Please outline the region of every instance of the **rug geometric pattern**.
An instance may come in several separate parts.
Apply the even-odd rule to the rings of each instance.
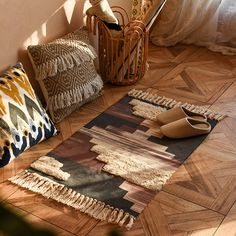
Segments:
[[[62,184],[84,195],[94,198],[119,209],[122,209],[135,217],[144,210],[146,206],[154,197],[156,192],[136,185],[126,181],[121,178],[108,175],[101,170],[105,164],[95,159],[98,154],[92,151],[92,147],[99,144],[109,150],[123,150],[131,154],[144,163],[146,162],[158,171],[163,169],[167,172],[174,172],[192,152],[206,137],[206,135],[199,136],[191,138],[178,140],[178,141],[169,139],[160,135],[159,128],[157,124],[136,116],[132,115],[132,105],[129,105],[130,97],[126,96],[79,130],[49,153],[47,155],[55,158],[64,164],[63,170],[71,174],[69,181]],[[209,120],[213,126],[217,123]],[[155,135],[154,130],[157,131]]]
[[[68,180],[54,178],[55,175],[43,171],[34,167],[28,170],[28,174],[18,180],[14,177],[8,180],[12,182],[42,195],[73,207],[75,203],[78,209],[84,204],[87,204],[83,197],[75,198],[75,193],[81,194],[90,198],[88,202],[89,206],[83,207],[88,214],[95,218],[121,224],[128,228],[131,228],[133,218],[138,216],[155,196],[162,186],[178,168],[201,143],[208,135],[204,135],[176,140],[170,139],[162,135],[156,122],[149,122],[143,118],[133,115],[132,110],[132,105],[128,103],[134,98],[126,96],[113,105],[104,112],[83,127],[45,156],[52,157],[64,165],[60,171],[62,171],[70,176]],[[106,173],[106,169],[112,167],[98,160],[99,155],[94,149],[102,151],[101,155],[106,156],[105,151],[112,153],[108,163],[113,163],[114,175],[110,175],[111,172]],[[107,205],[100,210],[94,211],[94,206],[99,207],[98,200]],[[101,212],[108,211],[109,206],[113,207],[112,213],[103,216]],[[115,218],[112,220],[111,216],[116,215],[117,210],[122,213],[121,218]],[[54,186],[45,191],[49,185],[50,178],[54,182]],[[58,183],[70,189],[68,192],[63,186],[63,190],[58,190],[59,186]],[[213,120],[207,119],[211,124],[213,129],[217,122]],[[119,177],[119,172],[125,174],[123,179]],[[45,183],[38,182],[44,177]],[[128,219],[123,216],[128,213]],[[158,135],[153,134],[155,129]],[[143,175],[144,180],[138,176]],[[38,177],[34,180],[35,173]],[[122,170],[116,170],[116,168],[122,168]],[[51,171],[56,168],[50,167]],[[126,177],[130,182],[125,181]],[[44,161],[43,166],[47,165]],[[150,129],[154,131],[149,132]]]

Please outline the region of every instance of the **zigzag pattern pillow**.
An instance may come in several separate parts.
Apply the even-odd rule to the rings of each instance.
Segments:
[[[0,76],[0,168],[6,165],[28,148],[56,134],[58,132],[46,113],[38,100],[21,63],[19,63],[9,69]]]

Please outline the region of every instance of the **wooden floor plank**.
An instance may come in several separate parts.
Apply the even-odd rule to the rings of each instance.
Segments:
[[[155,88],[162,94],[169,94],[173,98],[177,98],[189,102],[196,104],[213,104],[235,80],[236,77],[233,71],[235,65],[229,58],[231,57],[225,57],[218,53],[209,52],[206,48],[200,48],[191,56],[186,58],[182,63],[177,65],[164,76],[155,84],[151,86]],[[158,71],[158,68],[151,72],[154,73],[155,70]]]
[[[11,204],[6,204],[6,208],[7,207],[12,211],[13,211],[20,216],[24,218],[24,220],[30,224],[31,224],[35,225],[33,226],[40,229],[47,229],[51,231],[57,235],[64,236],[72,236],[75,234],[72,234],[68,231],[67,230],[60,227],[56,226],[52,223],[53,224],[46,222],[48,221],[42,220],[42,219],[31,214],[26,211],[22,210],[18,208],[13,207]]]
[[[174,234],[183,235],[187,234],[190,235],[194,235],[202,230],[206,232],[207,231],[213,233],[216,229],[222,220],[224,216],[216,212],[200,206],[188,201],[182,199],[170,194],[166,193],[162,191],[162,192],[158,193],[156,197],[154,202],[158,202],[160,205],[159,212],[165,216],[159,217],[155,217],[153,218],[156,222],[165,220],[165,224],[167,225],[169,232],[164,232],[159,235],[176,235]],[[154,213],[153,208],[151,204],[147,207],[151,209]],[[166,208],[163,206],[168,206],[168,210],[166,212]],[[160,226],[155,230],[159,230]],[[178,210],[176,213],[176,209]]]
[[[71,233],[77,235],[82,235],[79,233],[83,232],[85,236],[98,222],[94,219],[71,208],[64,205],[60,204],[55,201],[47,199],[39,195],[27,190],[19,189],[7,199],[7,202],[15,207],[27,212],[52,224],[58,227],[65,229]]]
[[[90,231],[87,235],[90,236],[107,236],[112,232],[118,233],[119,235],[124,236],[146,236],[146,234],[140,221],[140,219],[137,219],[136,223],[134,225],[131,230],[128,231],[123,228],[117,226],[112,224],[109,224],[105,222],[101,222],[94,227],[94,229]]]
[[[142,215],[140,217],[141,222],[144,227],[145,234],[149,236],[156,235],[161,235],[159,236],[165,235],[169,235],[171,231],[168,222],[168,220],[165,215],[158,201],[152,201],[149,205],[144,211]]]
[[[224,220],[217,230],[214,236],[226,236],[224,235],[231,236],[235,236],[236,234],[236,203],[235,203],[226,216]]]
[[[235,108],[236,104],[236,82],[234,82],[218,100],[212,105],[212,109],[221,111],[222,113],[226,114],[231,117],[234,118],[236,118],[236,112]],[[235,77],[236,79],[236,74]],[[235,127],[234,130],[235,132]],[[235,67],[236,69],[236,66]]]
[[[194,46],[178,45],[175,47],[166,48],[162,47],[157,47],[154,45],[150,43],[149,48],[149,55],[148,60],[149,68],[144,77],[142,80],[140,80],[139,84],[145,85],[149,87],[152,87],[154,83],[155,84],[169,72],[184,61],[198,50],[198,48]]]

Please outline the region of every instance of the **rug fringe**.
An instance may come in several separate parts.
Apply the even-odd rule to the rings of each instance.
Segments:
[[[47,198],[55,200],[58,202],[62,203],[91,216],[98,220],[105,221],[123,226],[127,229],[131,228],[135,220],[135,217],[124,211],[117,208],[114,208],[102,202],[79,193],[70,188],[68,188],[64,185],[42,176],[36,173],[30,172],[26,170],[13,177],[9,178],[9,181],[24,188],[28,189],[36,193],[38,193]]]
[[[189,110],[193,112],[197,112],[198,113],[206,116],[211,119],[214,119],[219,121],[226,117],[226,115],[225,115],[209,109],[203,106],[198,106],[191,104],[178,101],[177,101],[173,99],[162,96],[158,96],[157,94],[152,94],[152,93],[140,90],[132,89],[128,94],[128,95],[137,99],[151,103],[157,105],[163,106],[168,108],[179,107],[177,106],[182,106]]]

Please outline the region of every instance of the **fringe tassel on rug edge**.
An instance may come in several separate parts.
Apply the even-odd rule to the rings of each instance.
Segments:
[[[98,220],[105,221],[112,223],[118,224],[119,226],[123,226],[127,229],[130,229],[135,221],[135,217],[126,212],[121,209],[115,208],[105,204],[105,203],[81,194],[76,192],[72,189],[40,175],[36,173],[32,173],[26,170],[15,176],[8,179],[11,182],[22,187],[30,190],[36,193],[38,193],[47,198],[52,199],[69,206],[84,213],[85,213]]]
[[[179,100],[179,102],[173,99],[162,96],[159,96],[155,94],[151,94],[150,92],[146,92],[141,90],[132,89],[134,90],[129,91],[128,94],[130,96],[139,99],[143,101],[146,101],[153,104],[158,105],[164,106],[168,108],[179,107],[177,106],[182,106],[191,111],[196,112],[200,114],[204,115],[211,119],[214,119],[219,121],[226,117],[226,115],[218,113],[219,112],[214,111],[202,106],[197,106],[192,104],[181,102]]]

